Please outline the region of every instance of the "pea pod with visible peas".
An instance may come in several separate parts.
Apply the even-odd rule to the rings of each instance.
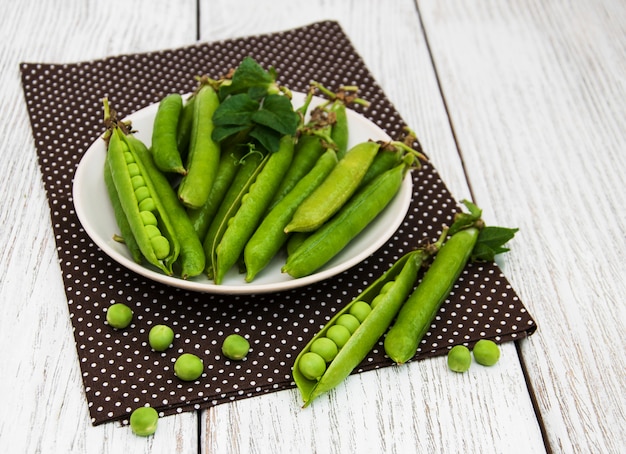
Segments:
[[[148,174],[155,192],[168,215],[180,247],[180,253],[176,263],[180,269],[179,274],[184,279],[202,274],[205,267],[205,256],[201,241],[195,232],[186,211],[178,199],[177,195],[164,174],[159,171],[152,156],[144,144],[131,134],[124,137],[129,147],[138,158],[146,174]]]
[[[380,144],[372,141],[360,143],[349,150],[343,159],[341,159],[323,183],[308,197],[300,204],[291,221],[285,228],[285,232],[299,232],[314,231],[320,227],[344,206],[350,197],[354,194],[366,172],[380,148]]]
[[[264,217],[261,223],[247,243],[244,250],[244,261],[246,269],[246,281],[251,282],[260,271],[265,268],[287,240],[288,236],[283,230],[301,201],[309,195],[326,177],[332,170],[337,162],[335,150],[329,149],[320,157],[314,167],[299,181],[297,185],[278,202]]]
[[[133,235],[143,255],[147,261],[169,275],[173,274],[172,266],[179,253],[179,244],[168,214],[164,208],[143,165],[124,139],[125,133],[115,123],[108,138],[107,159],[111,172],[111,177],[115,186],[119,199]],[[108,110],[108,104],[105,99],[105,122],[110,120]]]
[[[193,103],[194,108],[188,157],[186,167],[187,173],[182,179],[178,189],[178,196],[184,205],[190,208],[199,208],[206,202],[218,171],[220,156],[220,145],[212,139],[212,132],[214,128],[213,119],[213,114],[219,105],[219,99],[215,90],[209,83],[201,85],[195,96]]]
[[[215,251],[216,262],[214,268],[214,280],[216,284],[220,284],[226,274],[237,262],[243,252],[246,244],[261,221],[278,187],[280,176],[284,174],[290,165],[293,156],[294,144],[293,136],[286,135],[281,138],[279,150],[270,154],[269,157],[247,193],[241,199],[241,205],[228,224],[226,229]]]
[[[166,173],[178,173],[184,175],[186,171],[183,164],[180,152],[178,148],[177,135],[179,120],[183,106],[182,96],[177,93],[172,93],[161,99],[154,121],[151,144],[154,161],[159,170]]]
[[[421,341],[439,309],[448,296],[454,284],[471,258],[476,257],[492,260],[494,255],[508,250],[500,247],[512,237],[517,229],[506,229],[498,227],[486,227],[480,218],[481,212],[474,204],[464,202],[470,209],[470,214],[462,213],[457,214],[455,222],[449,229],[450,235],[438,252],[423,278],[400,311],[394,324],[385,337],[384,346],[387,355],[398,364],[405,363],[414,357]],[[486,253],[482,257],[476,252],[479,244]],[[497,235],[484,235],[489,231],[497,231]]]
[[[117,224],[120,229],[121,236],[119,240],[125,244],[128,248],[134,261],[140,264],[143,256],[135,239],[123,209],[112,178],[110,167],[108,160],[105,160],[104,179],[109,197],[113,206],[115,219]]]
[[[308,406],[315,398],[331,390],[344,380],[363,360],[376,344],[387,329],[414,286],[419,270],[430,254],[426,249],[420,249],[406,254],[399,259],[382,275],[336,314],[307,344],[301,351],[295,360],[292,371],[294,380],[304,401],[304,407]],[[347,327],[353,324],[356,319],[356,329]],[[337,352],[332,347],[328,340],[335,344]]]

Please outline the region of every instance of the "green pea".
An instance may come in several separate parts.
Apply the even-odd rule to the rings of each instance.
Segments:
[[[175,375],[183,381],[194,381],[202,375],[204,368],[202,360],[196,355],[189,353],[184,353],[175,360],[174,368]]]
[[[146,185],[145,180],[142,175],[138,175],[131,178],[131,180],[132,186],[135,190]]]
[[[461,373],[466,371],[470,368],[471,362],[471,354],[469,350],[466,346],[462,345],[456,345],[449,350],[447,357],[447,363],[450,370]]]
[[[151,196],[149,189],[145,186],[143,186],[136,189],[135,189],[134,193],[136,198],[138,202],[141,202]]]
[[[156,209],[156,205],[152,197],[147,197],[149,198],[144,199],[140,202],[138,206],[140,211],[155,211]]]
[[[174,339],[174,332],[169,326],[160,324],[152,327],[149,332],[148,338],[150,347],[156,351],[161,352],[167,350],[172,343]]]
[[[149,239],[150,238],[151,239],[156,237],[161,236],[161,233],[157,226],[148,224],[150,225],[145,226],[146,233]]]
[[[500,351],[498,345],[494,342],[490,340],[484,339],[480,339],[475,345],[473,349],[474,359],[480,364],[486,366],[491,366],[497,363],[500,357]]]
[[[391,287],[393,287],[395,281],[392,280],[384,284],[384,285],[381,289],[380,293],[378,294],[383,294],[389,291]]]
[[[128,171],[131,177],[131,178],[142,174],[139,167],[135,162],[128,164]]]
[[[349,330],[352,335],[360,325],[359,320],[355,316],[348,313],[344,313],[336,321],[337,325],[345,326]]]
[[[349,313],[357,318],[361,324],[369,314],[373,308],[369,304],[363,301],[356,301],[350,306]]]
[[[340,325],[334,325],[329,327],[327,331],[326,336],[334,342],[340,350],[346,343],[347,343],[351,335],[349,329],[344,326]]]
[[[124,158],[126,162],[126,163],[130,164],[135,162],[135,160],[132,154],[133,153],[127,152],[124,153]]]
[[[324,373],[326,369],[326,362],[323,357],[316,353],[312,352],[307,352],[300,358],[299,365],[299,369],[303,376],[310,380],[318,380]]]
[[[310,347],[310,351],[318,354],[323,357],[326,362],[330,362],[334,359],[338,352],[338,348],[334,341],[326,337],[320,337],[313,342]]]
[[[157,227],[158,223],[156,216],[150,211],[141,211],[140,214],[142,221],[145,226],[151,225]]]
[[[133,313],[131,309],[126,305],[122,303],[115,303],[108,308],[106,315],[106,319],[109,325],[115,328],[119,329],[123,329],[129,326],[131,322],[133,317]]]
[[[250,345],[247,339],[242,336],[238,334],[231,334],[225,338],[222,347],[222,352],[224,356],[232,360],[240,360],[246,357],[250,349]]]
[[[163,236],[159,235],[150,239],[155,254],[158,259],[162,260],[169,256],[170,250],[170,244],[168,240]]]
[[[139,407],[132,412],[129,421],[131,429],[136,435],[143,436],[148,436],[154,434],[157,428],[158,419],[159,417],[157,411],[151,407],[148,406],[144,407]]]

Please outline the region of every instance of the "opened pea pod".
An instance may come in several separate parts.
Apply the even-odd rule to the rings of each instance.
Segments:
[[[172,267],[180,252],[180,246],[173,224],[167,211],[163,205],[149,172],[142,159],[128,143],[125,139],[127,131],[125,125],[117,121],[111,113],[108,103],[105,99],[105,121],[108,131],[105,138],[107,142],[107,168],[120,204],[128,222],[128,229],[126,235],[132,234],[137,245],[142,254],[148,262],[169,275],[173,274]]]
[[[298,355],[293,366],[293,377],[304,401],[304,407],[308,406],[315,398],[331,390],[344,380],[365,358],[379,340],[393,320],[413,288],[421,267],[436,248],[432,246],[410,252],[401,257],[382,275],[342,309],[314,336]]]

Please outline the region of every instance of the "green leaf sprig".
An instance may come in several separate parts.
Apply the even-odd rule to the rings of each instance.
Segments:
[[[493,226],[486,226],[481,218],[482,214],[482,210],[470,201],[464,200],[462,202],[469,212],[461,212],[456,214],[455,221],[449,229],[447,234],[451,235],[460,230],[471,227],[476,227],[480,229],[479,235],[471,256],[471,261],[493,261],[496,255],[509,251],[504,245],[513,238],[519,228],[509,228]]]
[[[221,81],[218,91],[221,103],[214,115],[213,120],[215,127],[212,138],[216,141],[221,142],[227,138],[239,133],[245,133],[251,138],[256,140],[261,146],[270,152],[275,152],[279,149],[280,139],[285,135],[295,135],[299,124],[299,115],[295,112],[291,102],[291,94],[288,89],[277,84],[276,79],[276,71],[272,68],[266,71],[252,57],[245,57],[230,78]]]

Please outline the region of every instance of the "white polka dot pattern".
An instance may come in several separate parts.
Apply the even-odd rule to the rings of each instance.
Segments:
[[[250,54],[264,66],[276,66],[281,83],[303,92],[312,78],[333,89],[343,84],[360,86],[360,94],[375,107],[360,112],[386,130],[392,138],[401,138],[404,123],[365,66],[336,22],[322,22],[290,31],[143,54],[119,56],[96,61],[62,65],[22,63],[22,80],[40,166],[49,201],[58,251],[84,384],[93,424],[124,418],[135,408],[148,403],[166,415],[292,387],[291,366],[300,348],[347,302],[355,296],[402,255],[423,239],[436,240],[444,223],[450,224],[458,206],[431,164],[414,173],[414,198],[407,217],[392,239],[368,260],[332,279],[301,289],[275,294],[249,297],[197,294],[148,281],[113,262],[93,244],[76,219],[71,196],[72,177],[83,153],[101,132],[101,99],[107,95],[122,116],[155,102],[169,92],[187,92],[195,88],[194,76],[203,73],[217,78]],[[448,347],[460,343],[469,345],[484,336],[501,342],[529,335],[536,325],[495,263],[468,266],[431,326],[418,351],[417,359],[446,353]],[[196,353],[206,364],[202,378],[187,384],[174,377],[173,362],[183,352]],[[244,362],[225,360],[220,351],[222,341],[230,333],[240,333],[250,340],[251,350]],[[112,302],[125,302],[135,311],[132,325],[126,330],[116,331],[105,324],[106,309]],[[172,349],[162,353],[153,352],[146,343],[150,327],[159,323],[169,324],[176,333]],[[380,343],[354,373],[390,365]]]

